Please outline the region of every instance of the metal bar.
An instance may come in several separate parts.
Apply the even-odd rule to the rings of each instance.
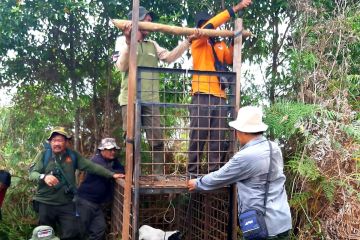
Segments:
[[[133,234],[133,238],[131,239],[138,239],[138,233],[139,209],[139,184],[140,166],[141,158],[140,154],[141,148],[140,149],[141,143],[141,139],[139,136],[135,136],[134,160],[134,181],[133,202],[132,207],[133,217],[132,222]],[[136,103],[135,126],[135,133],[140,132],[141,124],[141,105],[138,103]],[[141,84],[137,84],[138,89],[140,87],[141,89]],[[140,74],[137,75],[140,76]]]
[[[128,92],[127,119],[127,139],[133,140],[134,136],[134,103],[136,84],[137,60],[137,37],[139,17],[139,0],[133,0],[132,21],[131,43],[130,47],[129,64]],[[131,198],[132,193],[131,193],[133,174],[133,153],[134,145],[132,141],[126,141],[126,150],[125,181],[124,198],[123,215],[123,219],[122,240],[129,240],[130,223]]]
[[[224,72],[218,71],[220,72],[212,71],[206,71],[194,70],[190,70],[171,68],[165,68],[153,67],[149,67],[139,66],[138,69],[142,72],[150,72],[169,73],[175,73],[182,74],[187,73],[193,75],[193,74],[200,75],[205,75],[216,76],[224,74],[229,75],[234,75],[237,73],[235,72]],[[235,53],[235,48],[234,50],[234,55]]]

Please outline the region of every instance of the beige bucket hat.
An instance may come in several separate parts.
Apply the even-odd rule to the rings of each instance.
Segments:
[[[112,149],[120,149],[120,148],[116,143],[115,139],[113,138],[105,138],[103,139],[102,139],[100,144],[98,148],[99,150]]]
[[[262,111],[259,107],[251,106],[247,106],[240,108],[238,112],[237,119],[234,121],[229,122],[229,126],[241,132],[249,133],[253,133],[262,132],[266,131],[268,127],[265,123],[262,122]]]

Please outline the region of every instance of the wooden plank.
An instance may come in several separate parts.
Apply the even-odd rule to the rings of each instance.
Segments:
[[[130,47],[129,60],[129,67],[128,90],[127,120],[126,152],[125,179],[123,214],[122,237],[123,240],[129,240],[130,221],[131,215],[130,209],[131,209],[132,194],[131,187],[132,189],[133,169],[133,164],[134,128],[134,109],[135,95],[136,83],[137,61],[137,37],[139,17],[139,0],[133,0],[132,21],[133,22],[132,27]]]
[[[242,49],[242,37],[236,37],[234,40],[234,47],[233,64],[233,68],[236,73],[236,88],[235,92],[236,102],[235,101],[236,115],[237,115],[238,110],[240,107],[240,103],[241,91],[240,93],[241,85],[241,73],[242,57],[241,53]],[[232,227],[232,239],[237,239],[237,230],[236,232],[237,226],[237,194],[236,185],[234,184],[230,187],[232,187],[233,194],[233,209],[232,214],[233,212],[232,220],[233,218]],[[235,20],[235,31],[241,31],[243,28],[243,23],[242,19],[239,18]],[[234,144],[234,150],[232,151],[236,152],[236,144]],[[233,116],[236,117],[238,116]]]
[[[160,32],[167,33],[175,35],[186,35],[186,36],[194,34],[196,28],[192,28],[175,26],[156,23],[150,22],[139,22],[139,29],[148,31],[153,32]],[[231,37],[240,32],[234,31],[225,30],[205,29],[198,29],[200,33],[202,33],[204,36],[215,37],[219,36],[224,37]],[[125,20],[113,19],[112,21],[114,25],[120,29],[124,29],[127,24],[131,23],[131,21],[129,20]],[[251,36],[251,32],[246,30],[245,30],[243,31],[242,32],[242,36],[245,37]]]

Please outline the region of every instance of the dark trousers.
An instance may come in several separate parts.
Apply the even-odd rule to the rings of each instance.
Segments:
[[[105,217],[100,204],[94,203],[82,198],[77,198],[77,208],[80,216],[81,224],[81,230],[83,238],[87,237],[88,240],[101,240],[105,239],[105,235],[106,227]]]
[[[281,233],[276,236],[266,238],[268,239],[271,240],[269,239],[276,240],[289,240],[290,238],[290,231],[286,231],[286,232]]]
[[[160,128],[161,124],[160,119],[160,111],[159,107],[146,106],[142,106],[141,111],[141,122],[143,127],[145,127],[146,137],[151,149],[150,149],[152,157],[153,167],[153,171],[152,169],[153,174],[159,175],[164,174],[164,151],[163,134]],[[127,105],[122,106],[122,111],[123,129],[126,133],[127,125],[127,118],[126,120],[127,112]]]
[[[78,225],[75,212],[75,205],[72,203],[67,204],[58,206],[46,204],[39,202],[39,225],[47,225],[52,227],[60,232],[60,238],[63,240],[80,239]],[[57,228],[59,225],[60,229]]]
[[[196,174],[200,173],[200,162],[206,141],[209,141],[207,158],[208,160],[208,173],[217,170],[220,166],[223,153],[222,154],[225,138],[225,130],[219,128],[225,128],[227,110],[225,105],[226,103],[226,99],[207,94],[195,94],[192,98],[191,105],[189,109],[190,113],[190,136],[189,153],[188,172],[191,173]]]

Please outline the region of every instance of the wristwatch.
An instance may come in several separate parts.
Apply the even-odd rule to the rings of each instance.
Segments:
[[[40,174],[40,175],[39,179],[42,180],[44,180],[46,175],[47,174]]]

